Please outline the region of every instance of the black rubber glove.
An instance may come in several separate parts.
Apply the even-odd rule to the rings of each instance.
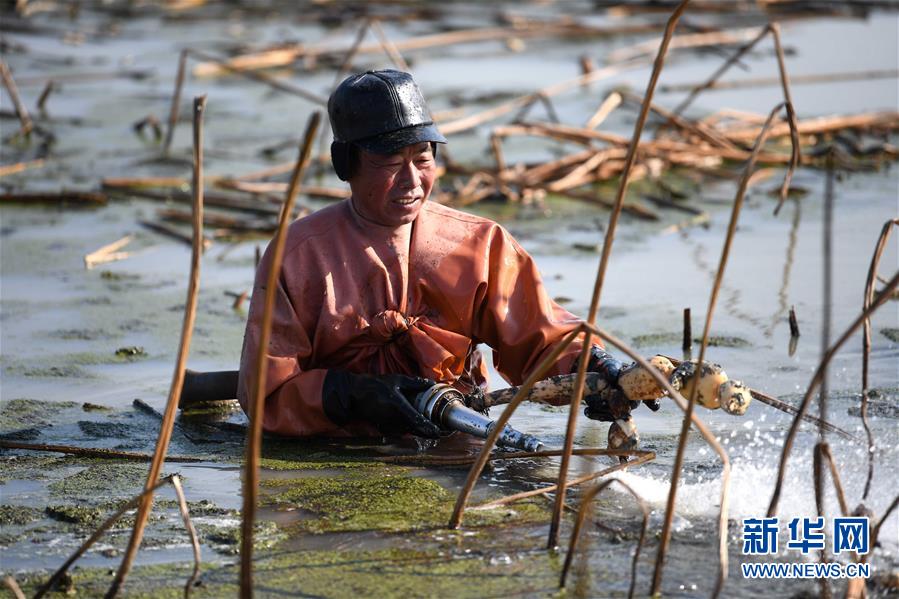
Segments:
[[[401,375],[361,375],[339,370],[329,370],[325,378],[322,389],[323,408],[327,417],[340,426],[354,420],[362,420],[375,424],[383,435],[394,436],[410,432],[418,436],[436,438],[441,434],[439,428],[417,412],[410,402],[412,397],[436,384],[428,379]]]
[[[617,382],[622,367],[622,363],[600,348],[594,345],[589,356],[587,370],[601,375],[603,379],[609,383],[609,389],[602,393],[584,396],[586,406],[584,410],[585,416],[591,419],[608,422],[627,417],[637,403],[628,401],[621,390],[617,388]]]
[[[601,374],[606,381],[613,385],[617,385],[618,378],[623,364],[618,360],[602,349],[594,345],[591,349],[587,367],[587,371]]]

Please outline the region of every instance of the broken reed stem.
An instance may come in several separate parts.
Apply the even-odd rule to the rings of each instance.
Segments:
[[[813,482],[816,510],[816,515],[820,518],[825,517],[824,490],[824,481],[822,457],[818,447],[825,443],[822,439],[816,446],[813,456]],[[830,585],[827,579],[822,577],[818,582],[822,599],[831,599],[832,595]],[[827,559],[825,549],[822,547],[819,551],[819,563],[825,563]]]
[[[690,359],[686,357],[692,352],[692,327],[691,308],[688,307],[683,309],[683,329],[682,350],[685,356],[685,359]]]
[[[871,551],[863,556],[861,561],[863,562],[869,559],[878,545],[877,541],[879,536],[880,530],[899,503],[899,496],[896,496],[872,530],[870,541]]]
[[[46,160],[42,159],[35,159],[35,160],[19,162],[14,164],[4,165],[0,165],[0,177],[2,177],[21,172],[31,168],[36,168],[44,166]]]
[[[26,597],[19,586],[15,579],[11,576],[8,575],[4,577],[4,585],[12,592],[15,599],[26,599]]]
[[[0,448],[30,451],[41,451],[89,457],[143,461],[152,461],[154,455],[150,454],[105,449],[88,448],[64,445],[42,444],[34,444],[4,439],[0,439]],[[201,458],[189,456],[166,456],[165,461],[176,463],[191,463],[205,461]]]
[[[169,113],[168,125],[165,138],[163,145],[163,155],[167,155],[170,149],[178,117],[180,100],[184,82],[186,70],[186,66],[189,50],[184,48],[180,53],[173,95]]]
[[[824,197],[824,213],[822,230],[823,278],[823,306],[821,342],[821,357],[825,354],[830,343],[832,312],[832,235],[833,223],[834,149],[831,145],[826,158],[826,171]],[[813,457],[813,485],[815,494],[816,512],[818,517],[825,517],[824,476],[822,460],[816,445],[816,451]],[[828,382],[827,371],[825,368],[819,393],[819,416],[826,420],[827,416]],[[830,583],[826,576],[819,580],[820,594],[825,599],[830,599],[832,595]],[[826,444],[826,436],[824,427],[819,427],[819,445]],[[824,548],[819,551],[819,563],[826,563],[827,557]]]
[[[185,585],[184,590],[185,599],[189,597],[192,589],[200,573],[201,555],[199,542],[195,528],[190,518],[188,507],[179,476],[175,475],[170,478],[177,497],[180,513],[191,542],[194,560],[194,567],[191,575]]]
[[[467,455],[461,456],[439,456],[415,454],[411,455],[386,456],[374,458],[377,462],[411,464],[425,466],[437,466],[470,465],[475,462],[476,456]],[[562,450],[543,450],[534,452],[517,452],[492,454],[488,457],[488,461],[498,461],[510,459],[525,459],[543,457],[556,457],[562,455]],[[640,450],[618,450],[603,448],[578,448],[573,450],[573,455],[592,457],[599,456],[632,456],[648,453]],[[633,465],[635,461],[628,464]]]
[[[194,49],[189,49],[190,53],[197,58],[218,64],[225,70],[235,75],[258,82],[263,83],[273,88],[301,97],[314,104],[321,106],[327,106],[327,99],[299,87],[273,77],[262,72],[258,72],[236,68],[229,66],[226,61],[215,57],[205,52]]]
[[[622,96],[617,92],[611,92],[605,99],[593,115],[589,118],[584,127],[585,129],[594,130],[607,119],[606,118],[622,103]]]
[[[796,338],[800,337],[800,331],[797,318],[795,311],[795,307],[791,305],[789,312],[789,318],[788,318],[791,337]]]
[[[367,17],[363,21],[357,32],[356,38],[346,54],[342,62],[335,75],[331,88],[331,94],[336,89],[339,84],[348,73],[354,59],[365,36],[371,25],[372,19]],[[330,131],[330,127],[323,127],[319,142],[319,154],[325,154],[327,150],[327,143]]]
[[[46,103],[49,97],[49,96],[56,87],[55,83],[52,79],[48,80],[36,103],[36,109],[44,115],[46,115]]]
[[[789,86],[789,79],[786,69],[783,49],[780,40],[779,27],[775,22],[769,25],[774,42],[778,63],[779,72],[786,109],[786,115],[790,130],[791,146],[791,159],[790,164],[785,174],[781,188],[779,201],[774,211],[775,217],[779,212],[787,197],[792,176],[800,162],[800,144],[798,126]]]
[[[399,51],[386,34],[381,25],[379,19],[372,19],[370,25],[378,38],[381,45],[388,57],[398,69],[406,72],[410,71],[410,67]]]
[[[196,313],[200,274],[200,264],[203,247],[203,118],[206,104],[206,95],[194,97],[193,114],[193,238],[191,257],[190,275],[179,349],[159,436],[145,487],[150,490],[159,477],[174,426],[180,397],[183,386],[186,363],[188,357]],[[117,596],[128,574],[141,542],[143,534],[152,506],[153,495],[152,490],[142,496],[131,537],[123,559],[106,597],[110,599]]]
[[[882,526],[895,508],[899,505],[899,496],[896,496],[879,521],[871,530],[870,543],[871,550],[866,554],[859,556],[858,563],[866,563],[872,556],[874,551],[878,546],[878,538]],[[866,578],[855,578],[849,580],[845,596],[846,599],[865,599],[869,596],[866,591]]]
[[[822,74],[809,74],[793,76],[789,79],[791,84],[811,84],[865,80],[892,79],[899,77],[899,70],[893,69],[875,69],[877,70],[837,72]],[[660,91],[666,93],[691,91],[699,87],[714,90],[730,90],[781,85],[781,78],[777,77],[751,77],[722,82],[717,80],[710,85],[691,83],[678,83],[660,86]]]
[[[520,403],[524,400],[535,383],[543,378],[562,353],[575,339],[578,335],[584,332],[584,327],[581,323],[571,331],[534,370],[521,386],[515,396],[497,420],[491,431],[485,440],[477,459],[470,469],[465,482],[458,495],[447,528],[456,529],[460,526],[466,505],[481,473],[487,462],[501,432]]]
[[[120,259],[128,256],[128,252],[117,252],[122,248],[132,241],[135,236],[128,234],[115,241],[105,245],[90,253],[84,256],[84,264],[87,269],[91,269],[94,265],[110,261],[111,257],[115,256],[115,259]],[[125,256],[120,255],[125,253]]]
[[[117,522],[120,517],[143,501],[155,491],[166,484],[171,483],[179,475],[173,474],[159,480],[123,505],[98,527],[91,535],[56,571],[45,584],[36,591],[34,599],[39,599],[54,588],[60,579],[73,563],[79,559],[103,534]]]
[[[726,577],[728,563],[727,548],[727,535],[730,475],[731,469],[729,457],[714,435],[696,415],[690,410],[691,406],[678,391],[674,390],[669,381],[643,357],[622,341],[594,325],[584,325],[589,327],[597,336],[610,343],[634,360],[645,370],[668,395],[689,418],[708,444],[718,455],[722,462],[721,489],[718,528],[719,536],[719,568],[717,589]],[[650,594],[654,594],[658,591],[653,590]]]
[[[569,569],[571,565],[583,523],[587,515],[590,502],[605,489],[613,483],[618,483],[637,501],[642,513],[642,518],[640,534],[632,560],[631,575],[631,581],[628,594],[629,599],[634,596],[638,562],[644,541],[648,522],[649,510],[643,498],[628,485],[619,479],[611,479],[602,482],[593,487],[586,492],[577,511],[577,516],[560,578],[559,586],[564,588]]]
[[[13,104],[16,114],[20,121],[21,127],[20,132],[23,137],[27,137],[33,131],[33,123],[18,93],[18,89],[10,71],[5,61],[0,60],[0,76]]]
[[[703,83],[693,88],[688,95],[672,112],[676,116],[680,116],[684,111],[695,99],[699,94],[713,86],[720,77],[744,55],[756,45],[770,30],[770,25],[762,29],[754,39],[740,48],[729,58]]]
[[[862,499],[867,499],[870,491],[873,475],[874,441],[867,414],[869,386],[869,359],[871,348],[871,325],[870,318],[865,318],[863,326],[862,382],[862,392],[860,414],[867,438],[867,465],[868,471]],[[880,260],[894,226],[899,226],[899,219],[893,219],[886,222],[883,227],[874,251],[867,276],[863,302],[863,311],[874,301],[874,287]]]
[[[709,301],[697,363],[699,372],[702,368],[707,350],[711,324],[723,278],[749,180],[760,150],[764,143],[773,120],[782,107],[782,102],[771,111],[757,139],[744,171],[734,202],[727,231]],[[665,558],[670,541],[679,480],[685,453],[691,418],[695,406],[696,396],[699,384],[693,386],[682,425],[672,472],[664,522],[656,560],[651,595],[660,592]],[[712,595],[716,598],[721,592],[726,574],[726,568],[721,568]],[[726,544],[726,534],[720,540],[719,548],[722,564],[726,564],[727,559]]]
[[[863,443],[864,441],[856,436],[834,425],[815,416],[807,414],[802,414],[801,419],[814,425],[819,428],[823,428],[840,436],[848,440],[858,443]],[[757,400],[788,414],[795,415],[799,413],[799,409],[792,405],[755,389],[750,389],[751,396]]]
[[[278,228],[273,241],[271,261],[267,275],[263,314],[260,332],[259,348],[255,363],[256,381],[251,393],[245,463],[240,554],[240,596],[245,599],[253,596],[252,564],[254,523],[258,495],[259,469],[265,401],[265,387],[267,375],[267,353],[271,332],[275,299],[286,240],[287,228],[290,222],[294,203],[305,172],[310,160],[311,153],[321,118],[321,113],[316,111],[309,118],[279,220]]]
[[[567,483],[567,487],[575,487],[614,472],[626,469],[633,466],[637,466],[652,460],[657,456],[654,452],[645,450],[618,450],[622,452],[616,455],[623,457],[636,457],[632,461],[622,462],[607,468],[571,479]],[[558,490],[558,485],[552,484],[547,486],[507,496],[469,508],[471,510],[487,510],[538,495],[543,495]],[[560,450],[555,455],[563,455]]]
[[[520,108],[535,100],[539,95],[552,96],[572,88],[613,76],[627,69],[640,65],[644,61],[629,61],[629,62],[602,68],[583,75],[542,88],[536,91],[513,99],[478,113],[457,119],[441,125],[440,130],[445,135],[450,135],[466,131]]]
[[[776,485],[770,501],[767,516],[772,518],[776,513],[786,473],[786,466],[799,425],[808,408],[811,398],[821,381],[823,373],[830,361],[842,346],[873,312],[887,301],[892,291],[899,287],[899,271],[889,281],[883,292],[854,320],[843,334],[828,350],[815,372],[785,439],[784,446],[780,460]]]
[[[830,471],[831,477],[837,497],[842,515],[849,516],[849,510],[839,473],[828,443],[823,441],[816,444],[814,457],[816,470],[817,472],[819,463],[826,460]],[[821,498],[823,501],[823,494]]]
[[[594,325],[599,305],[604,280],[618,222],[640,139],[646,121],[656,85],[664,63],[670,41],[678,21],[690,0],[682,0],[675,9],[669,18],[659,48],[631,141],[627,151],[615,202],[604,239],[603,248],[587,320],[590,325]],[[564,445],[565,452],[561,459],[557,484],[559,488],[554,506],[547,544],[551,548],[558,545],[560,524],[565,496],[565,488],[571,451],[573,444],[580,402],[583,395],[584,383],[591,347],[591,331],[587,329],[584,336],[583,346],[579,360],[575,387],[572,393]]]

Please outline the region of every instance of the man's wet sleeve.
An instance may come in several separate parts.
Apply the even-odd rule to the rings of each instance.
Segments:
[[[279,277],[275,298],[270,339],[265,354],[265,401],[263,427],[265,431],[288,436],[302,436],[337,433],[339,428],[323,412],[321,391],[326,369],[305,369],[301,366],[307,362],[312,353],[310,340]],[[269,260],[266,254],[257,272],[243,345],[238,390],[238,399],[245,412],[249,412],[249,403],[256,384],[256,366],[260,340]]]
[[[477,336],[493,348],[496,369],[512,384],[521,384],[581,321],[576,317],[559,306],[549,297],[533,259],[499,226],[495,231],[489,247],[489,274],[486,284],[479,290],[477,328]],[[546,376],[569,373],[578,357],[583,342],[577,338],[561,354],[547,372]]]

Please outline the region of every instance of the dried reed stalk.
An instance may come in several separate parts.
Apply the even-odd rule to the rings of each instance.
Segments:
[[[327,99],[314,93],[308,91],[302,88],[288,83],[264,73],[238,69],[234,69],[227,66],[226,62],[205,52],[194,49],[190,49],[190,53],[194,56],[200,59],[220,64],[225,70],[233,74],[258,82],[263,83],[271,87],[300,97],[314,104],[321,106],[327,106]]]
[[[716,275],[710,295],[697,364],[704,364],[712,319],[740,213],[747,186],[760,149],[763,145],[774,118],[784,105],[780,104],[772,110],[757,139],[736,195]],[[652,589],[652,594],[660,592],[666,551],[670,542],[679,479],[685,453],[691,418],[695,406],[696,396],[699,385],[693,387],[683,421],[673,468],[664,522],[655,564]],[[726,533],[720,539],[719,551],[722,566],[712,596],[718,596],[721,592],[726,574],[727,555],[726,544]]]
[[[89,269],[98,264],[111,261],[110,258],[111,255],[116,255],[117,260],[128,256],[127,252],[117,252],[133,240],[133,235],[129,234],[94,251],[84,256],[84,263],[86,268]],[[117,257],[122,254],[125,256]]]
[[[643,498],[628,485],[619,479],[609,479],[598,484],[587,491],[582,499],[573,530],[571,534],[571,538],[559,582],[559,587],[564,587],[569,569],[572,563],[580,533],[584,521],[588,513],[589,504],[596,496],[613,483],[617,483],[621,486],[637,501],[642,513],[642,518],[640,534],[632,560],[631,573],[631,582],[629,588],[628,597],[632,598],[634,594],[636,581],[638,561],[642,548],[648,523],[649,510]]]
[[[777,215],[786,200],[793,174],[800,161],[800,144],[798,126],[789,86],[789,78],[786,70],[784,54],[780,39],[779,27],[775,22],[769,25],[774,42],[778,63],[779,74],[781,79],[783,95],[786,106],[786,114],[790,132],[791,142],[791,161],[783,180],[780,191],[780,199],[773,213]]]
[[[503,27],[492,27],[461,30],[426,35],[402,40],[394,44],[398,51],[417,50],[466,43],[529,37],[542,37],[567,34],[584,35],[606,35],[630,33],[641,33],[658,30],[655,25],[618,25],[613,29],[585,26],[578,23],[534,23],[523,26]],[[196,76],[217,76],[229,69],[250,69],[269,68],[289,65],[301,59],[316,59],[323,56],[342,56],[346,54],[346,48],[335,48],[326,46],[308,47],[297,45],[292,47],[271,49],[230,59],[223,65],[214,62],[198,64],[193,71]],[[384,50],[379,42],[359,47],[358,53],[362,54],[378,52]]]
[[[828,350],[815,372],[786,437],[779,465],[777,480],[767,513],[768,517],[773,517],[776,513],[786,473],[786,467],[799,425],[808,408],[811,398],[821,381],[825,369],[836,353],[873,312],[887,301],[890,295],[899,285],[899,271],[889,281],[884,290],[850,325],[847,329]]]
[[[371,22],[371,26],[379,40],[379,41],[385,52],[397,68],[402,71],[409,72],[410,68],[408,64],[402,56],[400,52],[386,34],[381,25],[379,20],[373,19]]]
[[[867,476],[863,494],[863,500],[867,499],[870,491],[873,475],[874,441],[867,415],[869,386],[869,359],[871,348],[871,325],[870,318],[865,318],[863,326],[862,379],[862,392],[860,414],[867,438]],[[894,226],[899,226],[899,218],[889,220],[884,224],[872,257],[867,276],[863,302],[863,310],[869,307],[874,299],[874,287],[880,261]]]
[[[145,486],[147,492],[142,496],[127,549],[106,597],[111,598],[117,596],[129,572],[142,540],[143,533],[152,508],[154,485],[159,477],[172,434],[184,380],[184,374],[191,341],[196,313],[200,273],[200,261],[203,250],[203,184],[203,116],[206,104],[206,95],[194,98],[193,123],[193,213],[194,217],[190,275],[179,349],[159,436]]]
[[[819,464],[826,461],[830,471],[832,481],[840,507],[841,514],[844,516],[849,516],[849,510],[842,484],[840,475],[828,443],[824,442],[818,442],[815,447],[814,460],[816,473],[819,472]],[[821,503],[824,497],[816,495],[816,502]]]
[[[2,177],[14,174],[33,168],[43,167],[45,163],[45,159],[35,159],[37,160],[26,161],[0,166],[0,177]]]
[[[191,575],[185,585],[184,590],[185,599],[189,596],[195,583],[198,578],[200,573],[201,555],[200,546],[195,527],[190,518],[188,507],[179,476],[175,475],[170,478],[177,497],[180,513],[191,542],[194,560],[194,566]]]
[[[829,116],[806,119],[797,123],[798,132],[800,136],[807,136],[838,131],[844,129],[857,129],[878,128],[892,131],[899,128],[899,112],[883,111],[844,116]],[[724,130],[724,135],[729,139],[738,143],[753,139],[758,133],[758,127],[738,127]],[[789,123],[777,123],[768,136],[772,139],[791,134],[791,129]]]
[[[589,130],[593,130],[603,123],[614,110],[622,104],[622,97],[618,92],[613,92],[608,95],[595,112],[587,121],[584,127]]]
[[[189,50],[183,49],[179,55],[179,60],[176,74],[174,90],[169,112],[168,125],[162,150],[164,155],[167,155],[170,149],[174,133],[178,118],[180,99],[185,77],[187,59]]]
[[[360,46],[370,28],[372,22],[372,18],[365,18],[358,30],[353,43],[346,53],[340,66],[335,74],[331,87],[332,94],[337,87],[348,73],[352,65],[353,60],[357,54]],[[327,150],[328,135],[330,131],[330,127],[324,127],[319,140],[319,153],[324,154]]]
[[[10,591],[16,599],[26,599],[26,597],[19,586],[15,579],[11,575],[6,575],[3,580],[4,584]]]
[[[38,110],[42,115],[46,116],[46,103],[50,95],[56,88],[56,83],[52,80],[48,80],[43,90],[39,96],[36,102],[36,106]]]
[[[634,457],[632,461],[621,462],[602,470],[586,474],[569,480],[566,486],[571,487],[578,486],[614,472],[637,466],[652,460],[657,456],[654,452],[643,450],[616,450],[615,454],[607,454],[623,457]],[[557,485],[552,484],[544,487],[507,496],[468,508],[472,510],[487,510],[539,495],[545,495],[558,489]],[[558,451],[555,455],[561,455],[562,451]]]
[[[274,305],[286,239],[286,230],[290,221],[294,202],[310,159],[312,148],[321,119],[321,113],[316,111],[309,119],[282,210],[277,231],[273,243],[272,258],[267,278],[258,354],[255,363],[256,380],[248,415],[250,422],[247,438],[244,480],[240,556],[240,596],[246,599],[253,596],[252,562],[255,515],[258,495],[259,467],[262,437],[262,425],[264,417],[265,387],[267,371],[267,352],[272,326]]]
[[[834,152],[832,144],[826,156],[827,174],[825,180],[823,224],[822,228],[823,306],[821,342],[821,355],[824,356],[830,343],[831,337],[832,307],[832,265],[833,261],[832,250],[834,183]],[[823,464],[817,448],[813,461],[813,482],[817,516],[825,517]],[[828,415],[828,383],[827,372],[825,369],[822,379],[819,395],[819,416],[826,421]],[[818,581],[823,599],[830,599],[831,595],[830,582],[825,576]],[[819,427],[819,446],[826,443],[825,429]],[[824,547],[819,551],[819,563],[825,563],[827,559]]]
[[[466,131],[524,106],[541,96],[547,97],[555,95],[576,87],[616,75],[639,64],[638,60],[624,64],[608,66],[583,75],[542,88],[534,92],[513,99],[492,108],[441,125],[440,130],[445,136]]]
[[[695,99],[700,93],[712,87],[723,74],[732,66],[738,62],[740,58],[753,48],[755,45],[769,33],[769,27],[764,27],[755,38],[745,45],[740,48],[717,69],[705,82],[694,87],[687,96],[672,112],[676,115],[681,115],[684,111]]]
[[[75,446],[48,444],[36,444],[0,439],[0,448],[33,451],[42,451],[67,454],[88,457],[142,461],[152,461],[153,455],[149,454],[106,449],[88,448]],[[189,463],[205,461],[204,459],[190,456],[166,456],[165,461],[170,462]]]
[[[16,114],[20,121],[20,134],[24,137],[29,136],[33,129],[33,123],[26,109],[19,96],[17,87],[10,71],[8,67],[4,61],[0,60],[0,78],[6,88],[15,109]]]
[[[414,455],[382,456],[373,459],[378,462],[412,464],[422,466],[443,466],[470,465],[475,462],[476,456],[469,455],[457,456],[426,455],[416,454]],[[532,458],[561,456],[562,450],[543,450],[534,452],[516,452],[491,454],[487,461],[498,461],[512,459],[528,459]],[[573,451],[573,455],[584,456],[640,456],[653,452],[625,450],[614,450],[602,448],[578,448]],[[548,488],[555,489],[554,485]],[[634,465],[634,461],[628,465]]]
[[[670,125],[688,134],[692,134],[701,139],[716,147],[732,150],[740,150],[732,142],[716,130],[707,126],[700,121],[694,122],[677,115],[670,111],[650,102],[650,109],[666,121],[666,124]],[[642,104],[644,100],[637,95],[629,92],[624,92],[624,98],[633,102]]]
[[[182,51],[179,60],[179,66],[176,77],[175,90],[172,101],[168,126],[165,141],[163,145],[163,152],[168,153],[177,121],[180,92],[183,85],[185,75],[187,58],[191,55],[201,60],[216,64],[224,71],[247,79],[265,84],[275,89],[298,96],[320,106],[326,106],[327,99],[299,87],[280,80],[267,74],[228,65],[228,61],[220,59],[203,51],[187,48]]]
[[[875,526],[871,529],[870,543],[871,551],[859,558],[859,563],[865,563],[870,560],[874,551],[878,546],[878,538],[882,527],[890,515],[896,508],[899,503],[899,496],[896,496]],[[863,578],[855,578],[849,580],[845,597],[847,599],[863,599],[867,597],[866,586],[867,579]]]
[[[526,397],[529,391],[537,381],[542,380],[551,367],[563,352],[584,330],[583,323],[574,328],[533,371],[497,420],[495,425],[486,439],[476,461],[471,468],[455,503],[453,512],[447,525],[451,529],[455,529],[460,526],[467,502],[479,477],[502,430],[507,423],[518,406]]]
[[[123,505],[98,527],[91,535],[56,571],[45,584],[36,591],[34,599],[39,599],[52,590],[67,571],[92,545],[128,511],[134,508],[153,494],[159,488],[170,483],[175,485],[174,481],[179,478],[177,474],[173,474],[160,479]],[[190,520],[185,502],[182,514],[192,545],[198,550],[194,552],[195,561],[195,572],[199,570],[199,547],[194,528]],[[183,499],[183,492],[178,494],[180,506]],[[178,484],[180,488],[180,479]]]
[[[640,111],[625,161],[615,201],[606,232],[599,266],[587,319],[590,326],[594,325],[600,302],[600,297],[618,222],[640,139],[646,120],[656,85],[663,66],[669,43],[679,19],[690,0],[682,0],[674,10],[668,20],[645,94],[645,100]],[[557,483],[559,489],[557,493],[547,543],[550,548],[558,545],[562,510],[565,498],[566,481],[580,403],[583,393],[586,371],[591,348],[591,329],[585,328],[583,347],[579,360],[575,387],[572,393],[564,446],[565,454],[562,455]]]
[[[773,407],[785,413],[795,415],[799,413],[799,409],[792,405],[755,389],[750,389],[750,393],[754,399]],[[816,426],[837,434],[845,439],[859,443],[864,443],[861,439],[854,435],[834,425],[815,416],[807,414],[802,414],[801,419]]]
[[[722,472],[721,477],[722,485],[720,501],[718,528],[719,532],[719,561],[718,586],[726,577],[728,560],[726,551],[730,474],[731,470],[729,458],[721,444],[716,440],[715,436],[691,410],[690,415],[693,424],[708,444],[718,455],[722,463]],[[591,326],[592,330],[597,336],[610,343],[634,360],[651,375],[661,389],[663,389],[685,414],[688,412],[690,405],[679,392],[675,390],[667,379],[644,358],[622,341],[610,334],[597,327]]]
[[[84,192],[63,190],[59,192],[10,193],[0,193],[0,203],[23,203],[27,204],[38,203],[51,203],[66,204],[70,203],[89,206],[97,206],[104,205],[108,202],[108,198],[106,194],[94,192]]]
[[[714,46],[729,45],[743,42],[752,37],[759,35],[765,28],[753,27],[748,28],[687,34],[678,36],[671,41],[669,49],[681,49]],[[654,39],[617,49],[609,53],[608,60],[612,62],[617,62],[640,57],[657,51],[660,40]]]
[[[823,74],[814,74],[790,76],[790,84],[816,84],[820,83],[883,79],[893,79],[899,77],[899,71],[892,69],[877,69],[861,71],[838,72]],[[780,77],[752,77],[731,81],[716,81],[704,87],[704,89],[717,90],[728,90],[780,85],[782,83]],[[660,91],[668,93],[690,91],[706,84],[690,83],[680,83],[660,86]]]

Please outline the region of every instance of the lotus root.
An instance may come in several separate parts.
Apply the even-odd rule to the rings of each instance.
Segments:
[[[619,377],[618,384],[630,401],[639,401],[656,399],[666,394],[649,372],[634,362],[624,370]],[[667,379],[674,370],[674,366],[669,359],[658,354],[650,360],[650,364],[659,371]]]

